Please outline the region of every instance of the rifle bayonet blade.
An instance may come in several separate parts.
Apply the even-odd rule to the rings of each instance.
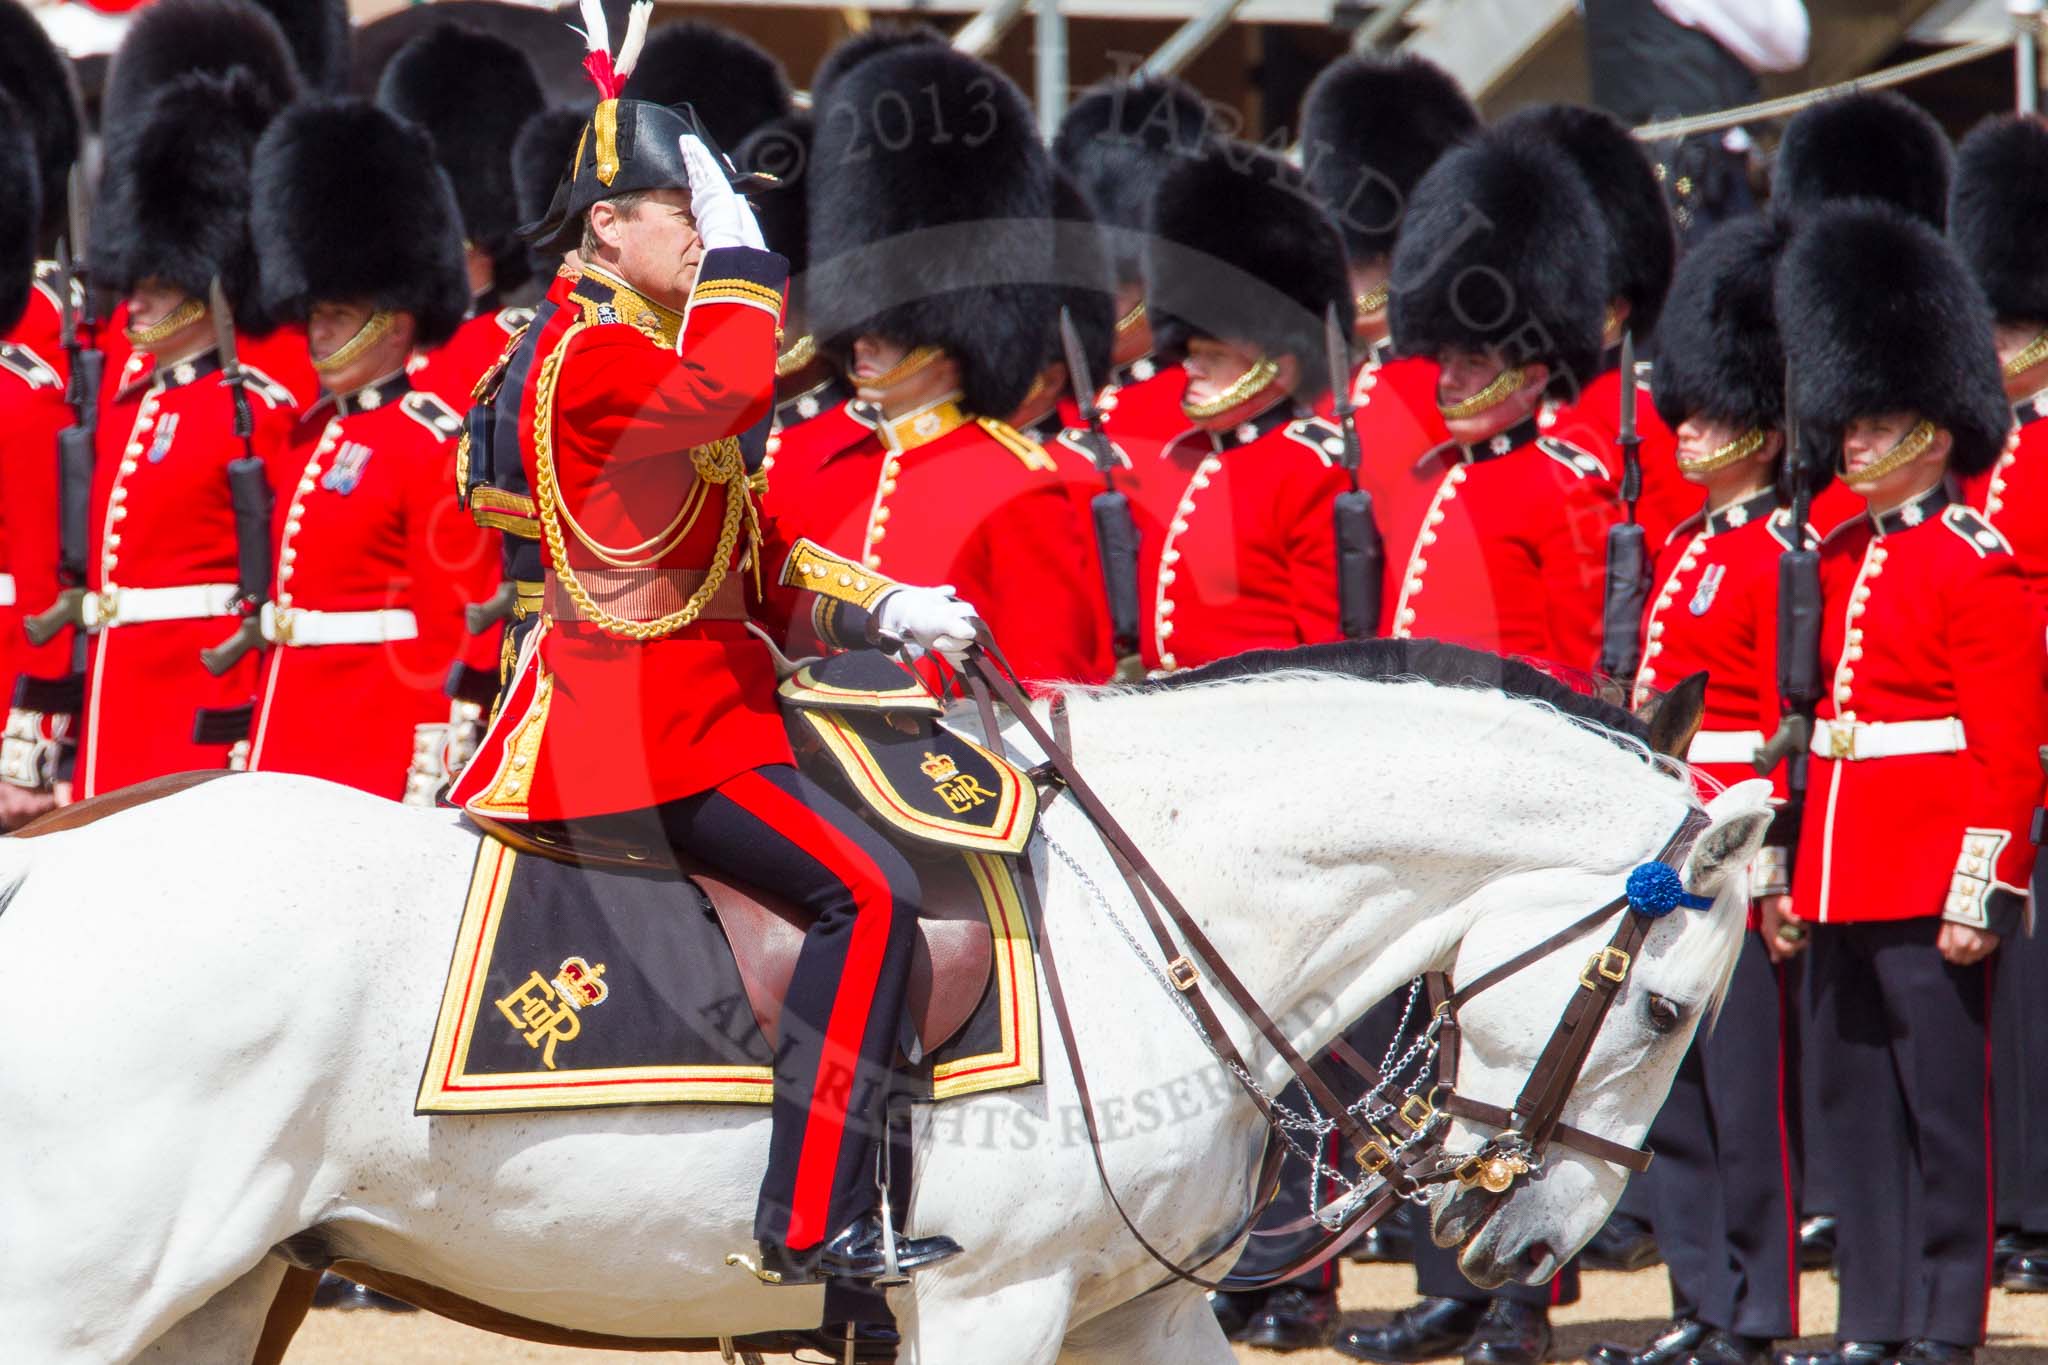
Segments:
[[[1337,307],[1333,302],[1326,310],[1325,321],[1326,358],[1329,370],[1330,386],[1335,412],[1340,419],[1348,416],[1355,410],[1350,391],[1351,356],[1348,336]]]
[[[67,181],[67,203],[66,208],[69,243],[82,261],[88,252],[86,183],[81,158],[71,166]]]
[[[1637,427],[1637,391],[1632,328],[1623,332],[1621,343],[1620,376],[1621,381],[1618,443],[1636,442],[1639,438]]]
[[[1084,347],[1069,307],[1062,305],[1059,318],[1059,330],[1070,386],[1084,420],[1092,425],[1098,418],[1097,394],[1088,365]]]
[[[220,279],[217,275],[209,284],[209,306],[213,317],[217,344],[223,377],[229,384],[238,382],[243,378],[236,348],[234,317]]]

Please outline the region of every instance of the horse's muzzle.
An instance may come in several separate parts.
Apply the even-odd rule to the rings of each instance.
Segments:
[[[1492,1193],[1478,1186],[1445,1186],[1447,1193],[1439,1196],[1432,1211],[1431,1238],[1437,1246],[1447,1249],[1462,1245],[1479,1231],[1507,1197],[1506,1193]]]

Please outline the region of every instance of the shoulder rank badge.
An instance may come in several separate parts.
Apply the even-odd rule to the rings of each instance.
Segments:
[[[1696,617],[1704,616],[1714,601],[1726,571],[1726,565],[1716,563],[1707,567],[1689,604],[1689,612]]]

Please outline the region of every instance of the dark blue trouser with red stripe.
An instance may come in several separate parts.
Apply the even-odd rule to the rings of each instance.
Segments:
[[[811,920],[784,1006],[775,1061],[770,1158],[754,1225],[757,1239],[803,1253],[877,1207],[876,1154],[884,1133],[888,1079],[899,1039],[919,906],[919,881],[905,857],[842,802],[789,765],[771,765],[742,773],[712,790],[659,807],[665,831],[675,849],[788,902]]]

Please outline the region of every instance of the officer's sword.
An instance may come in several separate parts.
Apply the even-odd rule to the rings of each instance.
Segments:
[[[235,432],[244,453],[226,466],[234,520],[238,586],[232,611],[242,619],[233,634],[220,644],[201,651],[201,663],[215,676],[226,674],[248,651],[263,646],[261,612],[272,593],[274,495],[263,459],[255,452],[253,413],[246,389],[247,377],[238,357],[233,313],[218,276],[210,284],[210,302],[223,383],[227,386],[233,403]]]
[[[1631,686],[1640,662],[1642,622],[1649,584],[1649,567],[1645,531],[1636,518],[1642,483],[1637,420],[1637,393],[1632,330],[1624,330],[1621,341],[1619,430],[1617,440],[1624,461],[1620,489],[1626,519],[1609,527],[1600,665],[1605,675]]]
[[[1352,365],[1348,331],[1335,304],[1329,305],[1325,318],[1325,347],[1334,411],[1343,439],[1341,462],[1351,487],[1333,500],[1333,509],[1341,630],[1347,639],[1373,638],[1378,632],[1383,587],[1384,545],[1373,511],[1371,494],[1360,486],[1359,472],[1362,456],[1356,429],[1356,405],[1350,390]]]
[[[1082,438],[1105,487],[1091,499],[1091,510],[1112,628],[1112,641],[1120,675],[1139,652],[1138,567],[1138,537],[1128,497],[1116,486],[1117,451],[1108,436],[1084,348],[1069,308],[1061,307],[1059,328],[1069,381],[1086,428]]]

